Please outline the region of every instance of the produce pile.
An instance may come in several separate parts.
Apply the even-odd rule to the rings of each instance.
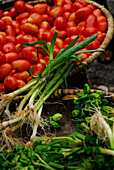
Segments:
[[[111,170],[114,166],[114,119],[113,115],[114,113],[114,109],[111,105],[113,104],[112,101],[108,100],[111,96],[107,96],[104,92],[99,92],[99,91],[92,93],[90,88],[89,88],[88,84],[84,84],[84,91],[78,92],[72,101],[73,108],[72,113],[72,122],[75,122],[75,126],[76,130],[68,136],[55,137],[51,138],[45,138],[39,137],[39,139],[34,142],[32,146],[27,148],[26,145],[15,146],[11,149],[7,149],[7,145],[3,145],[0,149],[0,168],[4,170],[7,169],[31,170],[38,169],[48,169],[52,170],[63,169],[90,169],[94,170],[99,169],[106,169]],[[54,117],[57,121],[61,118],[60,114],[56,115],[55,113]]]
[[[28,3],[28,4],[23,1],[16,1],[13,7],[8,11],[0,11],[0,92],[13,91],[22,87],[26,85],[32,78],[30,72],[32,66],[35,65],[33,69],[33,75],[38,76],[40,72],[45,69],[49,61],[49,50],[44,50],[41,43],[30,46],[23,46],[23,44],[40,40],[47,42],[50,47],[55,30],[58,34],[55,43],[53,53],[53,58],[55,58],[61,49],[65,48],[79,35],[80,35],[79,39],[75,42],[82,42],[82,41],[96,33],[98,37],[91,43],[81,48],[79,53],[82,55],[81,61],[83,61],[89,57],[92,51],[84,53],[83,51],[88,50],[93,50],[99,48],[106,35],[107,26],[107,21],[106,17],[102,14],[101,10],[96,8],[94,4],[87,4],[87,2],[83,0],[77,0],[75,3],[70,0],[55,0],[53,6],[43,3],[39,3],[34,5]],[[74,61],[76,65],[81,63],[78,61]]]

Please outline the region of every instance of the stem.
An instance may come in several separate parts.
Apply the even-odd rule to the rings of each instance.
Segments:
[[[108,155],[114,156],[114,150],[107,149],[105,148],[100,147],[98,148],[92,148],[95,149],[96,152],[100,151],[100,153]]]

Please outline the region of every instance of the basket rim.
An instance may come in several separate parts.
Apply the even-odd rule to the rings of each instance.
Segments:
[[[56,90],[55,91],[51,96],[52,99],[56,99],[61,100],[59,99],[64,100],[73,100],[75,96],[76,98],[77,94],[77,93],[85,91],[82,89],[58,89]],[[97,92],[101,92],[107,94],[105,95],[109,97],[107,98],[114,102],[114,93],[110,92],[102,91],[104,90],[91,89],[91,93],[90,91],[91,94]]]

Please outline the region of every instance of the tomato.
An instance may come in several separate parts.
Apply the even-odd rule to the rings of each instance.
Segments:
[[[6,89],[5,89],[4,85],[0,83],[0,92],[5,92]]]
[[[102,22],[106,22],[106,17],[102,15],[103,16],[99,16],[97,17],[97,21],[98,23]]]
[[[12,25],[7,25],[5,32],[7,36],[15,36],[15,32],[11,26]]]
[[[79,34],[82,34],[80,33],[84,30],[82,29],[85,29],[85,21],[81,21],[80,24],[79,22],[77,26],[79,30]]]
[[[76,26],[76,22],[74,21],[68,21],[66,27],[66,28],[71,27],[72,27]]]
[[[13,19],[9,16],[5,16],[0,19],[3,20],[7,25],[11,25],[10,24],[12,20]]]
[[[26,85],[26,83],[22,80],[17,80],[17,89],[19,89]]]
[[[33,69],[33,74],[34,76],[38,76],[40,72],[40,71],[44,71],[45,67],[45,65],[41,63],[38,63],[38,65],[37,63]]]
[[[62,16],[64,12],[64,11],[63,7],[59,6],[55,6],[54,8],[53,6],[50,12],[50,16],[54,19],[58,17],[58,16]]]
[[[26,7],[25,10],[30,13],[33,13],[34,11],[34,6],[30,4],[27,4],[26,2],[25,7]]]
[[[106,22],[101,22],[97,24],[97,27],[98,31],[102,32],[102,33],[106,31],[108,26],[108,23]]]
[[[88,7],[84,7],[79,9],[75,12],[76,21],[79,22],[86,19],[88,15],[92,13],[92,9],[87,6]]]
[[[9,36],[11,35],[5,37],[6,41],[6,43],[10,42],[14,44],[16,44],[16,37],[14,36]]]
[[[0,10],[0,19],[2,16],[2,10]]]
[[[15,47],[13,43],[11,42],[6,43],[5,46],[4,44],[2,49],[4,53],[8,53],[13,52],[15,51]]]
[[[73,27],[68,27],[66,30],[67,36],[70,37],[73,35],[78,35],[79,33],[79,28],[75,26]]]
[[[55,45],[60,49],[62,49],[64,45],[64,41],[62,39],[58,38],[56,38]]]
[[[15,8],[13,6],[10,10],[11,17],[14,18],[18,15]]]
[[[12,20],[11,23],[11,25],[16,34],[20,34],[21,32],[21,30],[19,22],[15,20]]]
[[[52,36],[50,31],[46,31],[42,33],[42,39],[47,42],[50,42],[52,40]]]
[[[87,6],[87,2],[84,0],[79,0],[76,2],[80,3],[83,7],[86,7]]]
[[[101,43],[103,41],[106,36],[106,33],[102,33],[98,31],[97,36],[98,36],[97,38]]]
[[[71,4],[72,5],[73,4],[72,0],[65,0],[65,4]]]
[[[44,28],[39,28],[38,35],[38,39],[41,40],[42,38],[42,34],[46,31],[48,31]]]
[[[64,0],[55,0],[54,3],[55,6],[63,6],[65,2]]]
[[[30,51],[27,56],[27,60],[31,63],[34,64],[38,63],[39,60],[37,56],[37,51]]]
[[[17,13],[21,13],[25,11],[26,7],[25,2],[21,0],[19,0],[14,3],[14,7]]]
[[[0,45],[2,45],[3,46],[6,42],[6,38],[4,36],[0,35]]]
[[[27,18],[27,22],[37,25],[40,25],[43,19],[41,15],[38,13],[32,13],[28,19]]]
[[[63,7],[64,11],[67,12],[72,12],[72,5],[70,4],[64,4]]]
[[[74,12],[72,13],[71,13],[68,19],[68,21],[75,21],[76,19],[75,12]]]
[[[30,76],[29,76],[26,81],[27,83],[31,81],[33,78]]]
[[[15,51],[16,53],[20,53],[22,49],[22,45],[20,44],[16,44],[15,47]]]
[[[1,51],[0,52],[0,64],[1,64],[5,63],[6,59],[6,58],[5,54]]]
[[[10,12],[9,11],[5,11],[2,13],[2,17],[7,16],[11,16]]]
[[[39,63],[41,63],[45,65],[46,67],[46,61],[43,59],[39,59]]]
[[[42,14],[46,13],[47,5],[48,4],[40,3],[35,5],[34,6],[34,11],[40,14]]]
[[[17,87],[17,79],[15,77],[8,75],[10,76],[7,76],[4,80],[3,84],[5,87],[7,89],[12,91],[16,89]]]
[[[58,34],[57,37],[61,39],[65,39],[67,35],[67,34],[65,30],[57,30]]]
[[[68,21],[69,18],[71,14],[70,12],[64,12],[63,17]]]
[[[32,35],[26,34],[22,36],[20,44],[24,44],[29,42],[33,42],[34,41],[34,37]]]
[[[11,63],[12,68],[18,71],[25,71],[29,70],[30,66],[30,62],[26,60],[22,59],[14,61]]]
[[[91,50],[96,49],[98,49],[100,47],[100,43],[98,39],[95,39],[91,44],[87,45],[87,48]]]
[[[101,10],[99,9],[95,9],[93,12],[93,14],[97,17],[101,16],[102,14]]]
[[[36,53],[36,48],[32,46],[26,46],[28,47],[24,47],[20,53],[20,58],[23,59],[27,59],[28,54],[32,51],[35,51]]]
[[[37,35],[38,33],[38,29],[37,25],[29,23],[26,23],[22,25],[21,26],[22,31],[26,33],[26,34]]]
[[[39,28],[43,28],[49,30],[51,29],[51,25],[46,21],[43,21],[39,26]]]
[[[45,21],[47,21],[51,26],[53,24],[53,20],[51,16],[50,18],[50,16],[46,14],[42,14],[42,22]]]
[[[11,63],[19,58],[19,55],[15,52],[8,52],[10,53],[6,53],[6,61],[7,63]]]
[[[46,65],[48,65],[49,60],[49,56],[47,54],[44,58],[45,62],[46,60]]]
[[[7,24],[1,19],[0,20],[0,29],[1,31],[6,29]]]
[[[90,14],[86,19],[85,26],[86,28],[91,27],[96,27],[97,25],[97,18],[94,14]]]
[[[15,72],[13,75],[16,79],[25,81],[28,77],[29,75],[30,74],[26,71],[21,71],[23,72]]]
[[[53,58],[55,58],[59,52],[61,50],[58,48],[54,48],[53,53]]]
[[[89,28],[85,28],[84,31],[84,35],[87,37],[89,37],[98,32],[97,28],[95,27],[91,27]]]
[[[73,3],[73,7],[75,11],[76,11],[81,8],[83,7],[83,5],[77,1]]]
[[[71,39],[72,38],[69,37],[65,38],[64,43],[68,45],[69,44],[71,43]]]
[[[21,22],[21,20],[22,20],[29,17],[30,15],[30,13],[26,12],[22,12],[24,13],[20,13],[16,18],[16,21]]]
[[[60,16],[56,18],[54,22],[54,24],[58,30],[62,30],[66,29],[67,24],[66,19],[62,16]]]
[[[1,81],[8,75],[9,75],[10,72],[12,68],[10,64],[9,63],[5,63],[1,65],[0,66],[0,81]]]

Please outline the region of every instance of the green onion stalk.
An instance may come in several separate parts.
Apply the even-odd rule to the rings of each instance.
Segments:
[[[84,48],[85,46],[89,44],[97,38],[97,34],[94,34],[94,35],[79,43],[76,43],[77,39],[78,41],[79,36],[75,37],[77,38],[71,42],[65,49],[61,49],[57,56],[53,59],[53,50],[57,35],[57,32],[55,32],[52,39],[51,46],[47,43],[46,42],[41,40],[34,42],[24,44],[23,46],[29,46],[37,44],[41,44],[44,46],[40,47],[36,47],[38,52],[38,48],[42,48],[49,53],[49,62],[44,71],[40,71],[39,75],[35,77],[32,73],[33,67],[31,70],[31,75],[33,79],[23,87],[15,91],[5,94],[0,97],[0,114],[6,113],[8,116],[7,120],[0,123],[0,129],[5,130],[6,127],[12,128],[21,122],[25,122],[30,123],[31,126],[33,130],[33,132],[30,139],[33,141],[37,139],[37,132],[38,126],[41,126],[43,130],[44,128],[45,123],[44,123],[41,115],[42,113],[43,105],[45,102],[50,96],[66,79],[73,66],[75,61],[77,60],[84,66],[82,62],[80,60],[82,56],[80,55],[76,56],[76,55],[80,49]],[[24,93],[25,91],[26,93],[23,98],[16,110],[15,113],[10,113],[9,107],[12,101],[18,96]],[[105,51],[102,49],[97,49],[94,51]],[[84,51],[87,52],[91,52],[91,50],[89,51]]]

